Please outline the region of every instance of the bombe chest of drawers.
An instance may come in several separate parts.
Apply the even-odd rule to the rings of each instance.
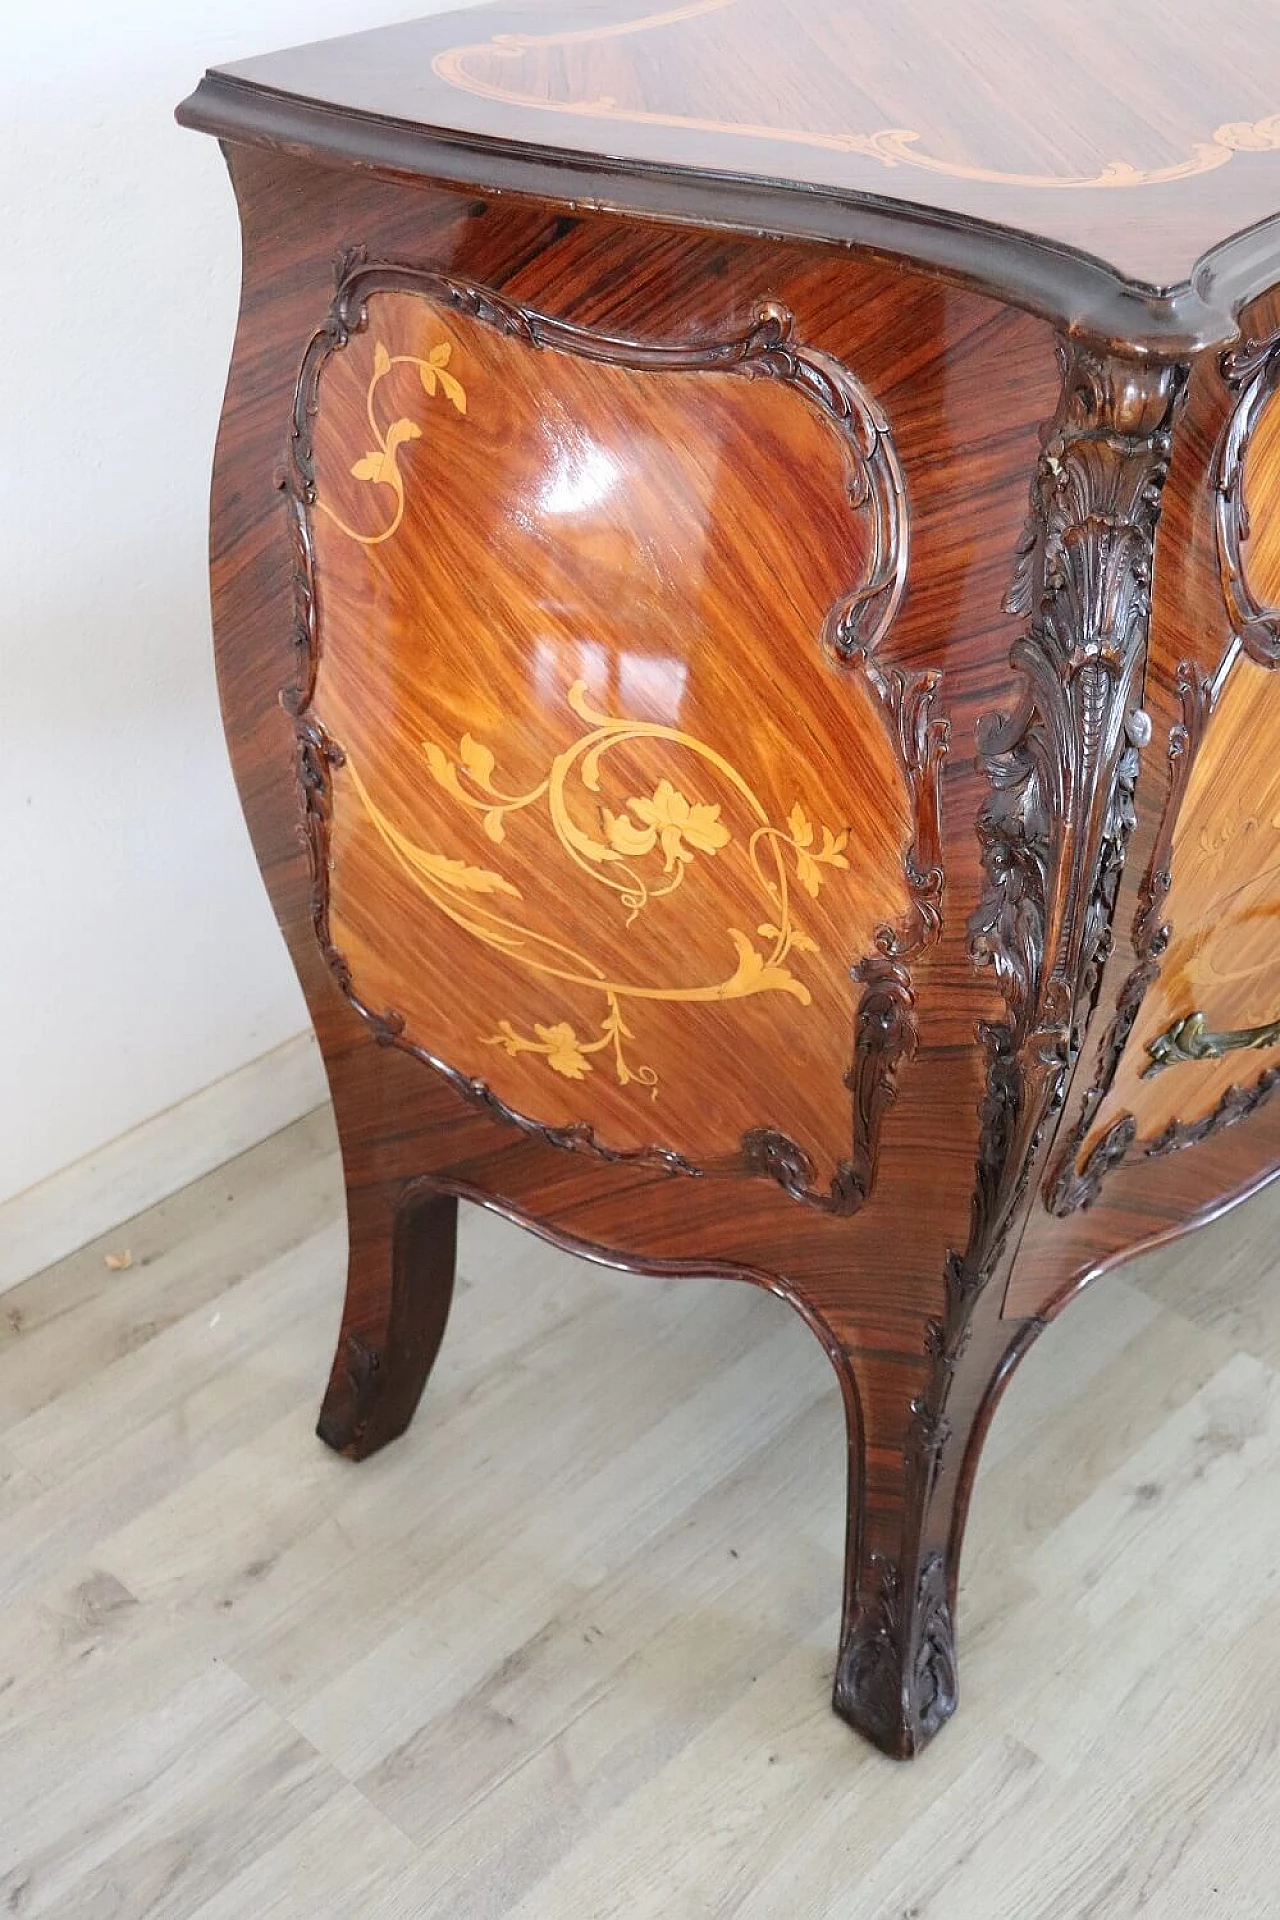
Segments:
[[[890,1754],[915,1753],[956,1706],[956,1567],[981,1443],[1002,1389],[1038,1331],[1091,1277],[1246,1195],[1280,1165],[1280,974],[1272,961],[1280,882],[1280,49],[1273,0],[1244,0],[1208,22],[1194,0],[1000,10],[987,0],[713,0],[586,2],[448,14],[210,72],[179,117],[222,140],[244,225],[243,301],[216,458],[211,549],[217,656],[229,746],[259,861],[316,1022],[342,1138],[350,1233],[346,1309],[319,1432],[357,1458],[407,1427],[449,1311],[458,1199],[481,1201],[566,1247],[639,1272],[735,1276],[775,1290],[802,1313],[835,1364],[847,1413],[850,1502],[836,1708]]]

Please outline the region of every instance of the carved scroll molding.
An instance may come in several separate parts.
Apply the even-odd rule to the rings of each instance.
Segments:
[[[1280,386],[1280,338],[1278,334],[1263,342],[1250,342],[1224,353],[1220,362],[1223,380],[1240,395],[1226,430],[1220,454],[1216,486],[1216,523],[1221,580],[1236,642],[1251,659],[1268,668],[1280,663],[1280,608],[1262,606],[1249,588],[1243,550],[1249,538],[1249,514],[1244,492],[1245,467],[1250,444],[1263,411]]]
[[[362,248],[338,255],[335,293],[328,315],[306,348],[297,386],[287,459],[280,483],[287,500],[294,561],[297,679],[281,698],[295,722],[314,933],[333,978],[378,1039],[422,1059],[472,1104],[549,1145],[690,1175],[727,1169],[698,1166],[659,1144],[619,1150],[598,1139],[589,1122],[550,1126],[513,1110],[484,1080],[461,1073],[410,1038],[403,1013],[365,1005],[329,929],[330,845],[335,770],[344,764],[344,753],[313,710],[322,641],[317,617],[312,519],[317,503],[313,438],[322,369],[367,323],[367,299],[376,292],[415,292],[527,346],[637,370],[719,373],[788,385],[825,416],[846,449],[849,508],[864,516],[871,534],[864,576],[830,608],[819,639],[840,670],[864,673],[877,695],[906,780],[914,827],[903,870],[912,909],[904,924],[877,929],[874,952],[850,968],[863,990],[854,1018],[852,1058],[844,1079],[851,1098],[851,1151],[826,1188],[819,1187],[813,1160],[799,1144],[767,1125],[746,1133],[738,1170],[771,1177],[796,1199],[821,1211],[846,1215],[861,1208],[873,1188],[884,1117],[895,1096],[899,1070],[915,1051],[914,988],[909,962],[937,940],[941,921],[940,776],[949,727],[934,711],[941,675],[884,667],[875,656],[899,609],[907,579],[909,519],[905,487],[887,422],[877,405],[842,364],[794,341],[791,315],[774,303],[763,303],[745,334],[690,346],[618,339],[523,309],[491,290],[443,273],[369,262]]]
[[[949,722],[933,712],[942,676],[937,673],[884,669],[868,657],[862,662],[878,695],[895,738],[910,792],[915,834],[905,865],[912,906],[907,924],[877,928],[874,952],[852,968],[852,977],[863,986],[855,1021],[853,1058],[843,1080],[852,1097],[852,1154],[839,1166],[826,1192],[815,1185],[816,1173],[811,1157],[775,1128],[748,1131],[741,1145],[747,1169],[774,1177],[792,1196],[825,1212],[847,1216],[857,1212],[874,1190],[883,1122],[896,1097],[898,1070],[916,1051],[915,990],[908,962],[934,944],[940,934],[944,883],[941,844],[940,793],[941,766],[948,750]]]
[[[826,1193],[816,1187],[812,1159],[780,1132],[768,1128],[750,1131],[742,1140],[744,1161],[751,1170],[769,1174],[795,1197],[826,1212],[849,1215],[859,1210],[874,1189],[883,1121],[896,1098],[898,1070],[915,1053],[918,1037],[914,1020],[915,994],[909,961],[935,944],[941,928],[944,881],[941,843],[940,776],[949,741],[949,722],[933,713],[941,674],[884,669],[870,659],[864,663],[893,731],[910,790],[915,832],[905,869],[913,909],[906,925],[877,928],[874,952],[854,966],[852,977],[864,987],[856,1015],[853,1059],[844,1079],[852,1098],[853,1148],[850,1159],[841,1163]]]
[[[855,1618],[846,1670],[857,1677],[862,1715],[873,1714],[889,1683],[884,1671],[890,1649],[894,1690],[922,1740],[945,1715],[955,1667],[946,1577],[936,1540],[947,1524],[936,1515],[940,1480],[953,1468],[949,1398],[983,1295],[1014,1256],[1030,1203],[1033,1171],[1061,1109],[1099,991],[1123,865],[1134,822],[1133,798],[1141,750],[1151,731],[1142,705],[1155,533],[1170,453],[1172,422],[1185,390],[1185,366],[1122,360],[1073,342],[1061,347],[1062,390],[1057,412],[1044,433],[1007,610],[1026,619],[1010,658],[1024,685],[1012,714],[990,716],[979,729],[979,764],[992,790],[977,822],[987,883],[969,928],[972,960],[996,971],[1008,1017],[980,1028],[987,1067],[968,1240],[944,1262],[942,1312],[925,1326],[925,1383],[914,1401],[904,1447],[904,1530],[897,1554],[871,1557]],[[885,1628],[902,1593],[915,1593],[923,1627],[908,1646]]]
[[[1061,1218],[1096,1202],[1106,1175],[1124,1162],[1136,1146],[1143,1157],[1159,1157],[1199,1142],[1247,1117],[1268,1099],[1276,1082],[1273,1070],[1264,1071],[1250,1087],[1229,1087],[1211,1113],[1194,1122],[1171,1122],[1154,1141],[1139,1143],[1137,1118],[1130,1112],[1118,1115],[1080,1163],[1080,1151],[1114,1079],[1147,991],[1156,979],[1173,930],[1161,917],[1172,880],[1170,861],[1174,833],[1194,762],[1214,705],[1240,652],[1268,669],[1280,663],[1280,609],[1261,606],[1249,587],[1244,554],[1250,532],[1244,488],[1246,458],[1262,412],[1280,387],[1280,333],[1264,341],[1250,341],[1221,355],[1222,379],[1238,396],[1219,445],[1215,478],[1216,529],[1220,578],[1234,637],[1212,680],[1184,661],[1176,676],[1182,719],[1170,730],[1168,788],[1156,840],[1140,894],[1132,935],[1136,965],[1126,980],[1100,1047],[1095,1075],[1076,1126],[1044,1194],[1048,1209]],[[1207,1057],[1202,1053],[1179,1051],[1176,1036],[1168,1038],[1167,1060]],[[1162,1062],[1154,1052],[1151,1073]]]
[[[1173,929],[1163,918],[1163,908],[1172,882],[1171,857],[1175,827],[1212,706],[1212,682],[1184,661],[1176,673],[1182,718],[1170,730],[1167,748],[1167,788],[1156,837],[1139,892],[1132,933],[1135,964],[1124,981],[1113,1014],[1100,1043],[1095,1071],[1076,1123],[1045,1190],[1046,1207],[1060,1218],[1095,1202],[1106,1174],[1123,1161],[1136,1139],[1137,1123],[1133,1114],[1121,1114],[1097,1141],[1082,1165],[1078,1165],[1081,1148],[1110,1089],[1147,993],[1157,978]]]
[[[987,1031],[988,1075],[971,1232],[964,1254],[952,1256],[980,1292],[1001,1262],[1040,1151],[1065,1098],[1110,952],[1117,891],[1135,818],[1133,798],[1141,751],[1152,730],[1142,705],[1156,529],[1170,454],[1172,421],[1185,393],[1185,365],[1123,360],[1074,343],[1060,348],[1063,383],[1059,408],[1044,437],[1008,610],[1028,619],[1010,658],[1025,680],[1025,695],[1011,716],[993,716],[979,730],[979,760],[994,790],[978,821],[987,885],[970,929],[974,962],[994,968],[1008,1007],[1008,1021]]]
[[[1210,1113],[1193,1122],[1171,1122],[1144,1150],[1145,1158],[1160,1158],[1197,1144],[1223,1130],[1244,1120],[1269,1102],[1280,1083],[1280,1068],[1272,1067],[1265,1070],[1247,1087],[1232,1086],[1226,1090]]]

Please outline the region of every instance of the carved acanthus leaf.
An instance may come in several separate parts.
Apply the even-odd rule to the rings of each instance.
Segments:
[[[837,1710],[855,1713],[858,1725],[886,1751],[904,1759],[921,1747],[954,1712],[958,1695],[954,1627],[948,1598],[944,1557],[936,1550],[922,1560],[914,1581],[913,1604],[906,1605],[906,1581],[900,1561],[887,1555],[872,1555],[875,1590],[866,1596],[842,1656],[835,1687]]]
[[[992,965],[1004,986],[1018,1050],[1040,1029],[1054,1029],[1069,1058],[1097,990],[1124,853],[1133,825],[1133,789],[1150,726],[1141,704],[1155,528],[1170,449],[1170,424],[1186,371],[1170,365],[1117,362],[1074,344],[1062,349],[1063,391],[1057,417],[1046,434],[1033,488],[1032,511],[1007,606],[1029,620],[1010,657],[1026,683],[1024,698],[1012,716],[990,718],[979,734],[979,757],[994,791],[978,823],[988,887],[971,927],[974,959]]]
[[[1121,1164],[1138,1140],[1134,1115],[1120,1114],[1080,1163],[1080,1151],[1114,1078],[1148,989],[1158,976],[1172,930],[1162,917],[1170,885],[1173,836],[1191,772],[1216,697],[1240,651],[1269,669],[1280,663],[1280,609],[1261,605],[1250,588],[1244,559],[1250,531],[1245,485],[1246,458],[1261,415],[1280,387],[1280,333],[1262,341],[1248,341],[1223,353],[1220,365],[1223,381],[1239,395],[1219,447],[1215,485],[1218,556],[1224,596],[1233,629],[1232,644],[1212,681],[1186,661],[1179,666],[1177,683],[1183,717],[1170,731],[1168,788],[1156,841],[1140,892],[1133,932],[1135,966],[1122,986],[1116,1009],[1100,1047],[1096,1074],[1045,1198],[1050,1211],[1062,1216],[1096,1201],[1106,1174]],[[1210,1114],[1193,1123],[1172,1122],[1156,1140],[1139,1149],[1149,1158],[1187,1147],[1246,1117],[1269,1098],[1275,1082],[1270,1069],[1247,1089],[1229,1088]]]
[[[1142,706],[1155,532],[1170,452],[1172,419],[1185,388],[1185,367],[1124,361],[1070,342],[1060,350],[1063,383],[1058,412],[1045,433],[1007,607],[1028,623],[1010,652],[1025,689],[1013,713],[989,718],[979,733],[979,761],[992,790],[977,824],[987,884],[969,930],[974,963],[993,967],[1003,991],[1009,1017],[982,1029],[987,1064],[969,1235],[963,1252],[951,1251],[944,1268],[944,1315],[926,1331],[929,1370],[906,1441],[908,1471],[927,1476],[921,1495],[928,1510],[954,1371],[987,1286],[1016,1248],[1037,1162],[1059,1114],[1101,983],[1124,858],[1134,825],[1134,786],[1150,727]]]
[[[1162,914],[1172,879],[1170,864],[1174,831],[1188,782],[1212,706],[1212,683],[1186,661],[1176,672],[1182,719],[1169,730],[1167,789],[1154,845],[1140,886],[1132,931],[1135,964],[1121,987],[1114,1011],[1099,1047],[1094,1077],[1053,1175],[1045,1187],[1045,1205],[1058,1218],[1094,1204],[1106,1174],[1122,1163],[1137,1136],[1136,1120],[1122,1114],[1093,1146],[1082,1165],[1078,1158],[1099,1110],[1109,1092],[1147,992],[1159,975],[1161,959],[1172,933]]]

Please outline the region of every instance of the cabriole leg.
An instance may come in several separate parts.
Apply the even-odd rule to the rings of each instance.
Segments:
[[[951,1285],[942,1319],[925,1323],[921,1370],[913,1375],[899,1354],[829,1346],[844,1388],[849,1444],[849,1498],[844,1611],[833,1703],[837,1712],[892,1758],[911,1759],[939,1731],[957,1707],[956,1594],[968,1501],[982,1445],[997,1400],[1041,1325],[1039,1321],[1001,1322],[994,1288],[982,1298]]]
[[[320,1439],[352,1459],[363,1459],[403,1433],[412,1419],[445,1332],[454,1282],[457,1199],[399,1179],[365,1185],[349,1181],[347,1189],[349,1252],[347,1285],[340,1335],[318,1425]]]

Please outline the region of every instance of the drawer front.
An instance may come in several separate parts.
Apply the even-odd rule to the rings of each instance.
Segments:
[[[888,425],[850,371],[806,348],[793,317],[770,305],[695,343],[621,341],[529,314],[467,283],[353,261],[302,369],[291,468],[306,668],[296,694],[317,884],[317,929],[341,984],[382,1031],[530,1130],[605,1153],[771,1177],[827,1210],[854,1211],[871,1187],[883,1121],[914,1044],[911,962],[938,932],[937,780],[946,737],[936,676],[883,669],[876,654],[907,588],[910,508]]]

